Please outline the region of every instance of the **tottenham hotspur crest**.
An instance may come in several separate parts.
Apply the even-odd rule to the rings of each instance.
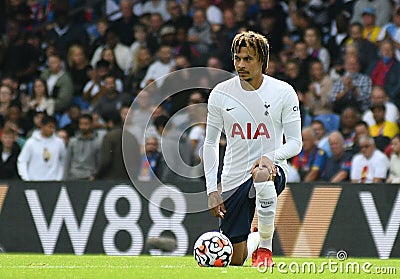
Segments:
[[[267,116],[269,115],[269,111],[268,110],[270,106],[270,105],[265,102],[264,106],[266,110],[264,114]]]

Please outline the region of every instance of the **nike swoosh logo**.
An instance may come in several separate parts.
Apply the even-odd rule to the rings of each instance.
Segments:
[[[234,107],[230,108],[226,108],[226,111],[230,111],[236,108],[237,107]]]
[[[267,208],[271,206],[274,202],[270,200],[261,200],[259,201],[262,208]]]

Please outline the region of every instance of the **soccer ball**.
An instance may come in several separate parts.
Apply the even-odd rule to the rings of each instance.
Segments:
[[[233,251],[233,247],[230,241],[226,236],[219,232],[215,231],[211,231],[203,234],[199,237],[195,243],[194,248],[194,256],[199,266],[204,267],[223,267],[227,266],[231,262]]]

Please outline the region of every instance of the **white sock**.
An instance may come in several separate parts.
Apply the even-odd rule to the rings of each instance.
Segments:
[[[272,252],[272,241],[274,230],[274,220],[276,211],[277,201],[277,197],[273,180],[272,181],[260,182],[254,184],[256,191],[256,205],[258,216],[258,231],[260,234],[260,242],[259,247],[267,248]]]
[[[257,232],[253,232],[248,235],[247,244],[247,246],[248,252],[246,260],[245,259],[244,263],[251,257],[253,252],[258,248],[260,241],[260,234]]]

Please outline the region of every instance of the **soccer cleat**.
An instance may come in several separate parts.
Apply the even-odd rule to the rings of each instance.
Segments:
[[[272,253],[269,249],[260,247],[256,250],[257,252],[257,258],[255,262],[253,262],[253,257],[252,260],[252,266],[257,267],[273,267],[274,265],[274,263],[272,259]]]
[[[258,253],[258,247],[252,254],[251,258],[251,262],[253,267],[257,267],[258,262],[257,261],[258,255],[257,251]]]

